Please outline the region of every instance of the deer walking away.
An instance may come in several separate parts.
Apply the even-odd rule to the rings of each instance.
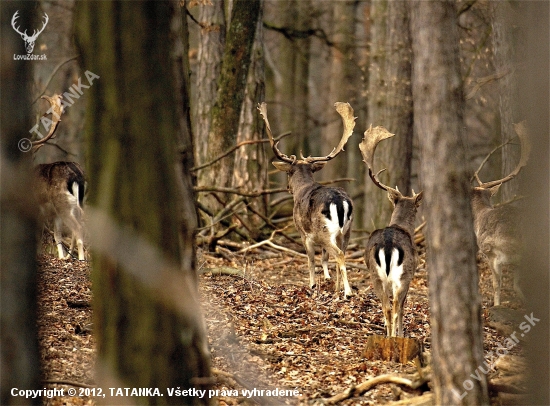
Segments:
[[[342,188],[322,186],[314,180],[313,174],[323,168],[327,162],[334,158],[340,153],[352,134],[355,124],[355,119],[352,108],[348,103],[336,102],[335,106],[343,121],[344,131],[340,142],[329,155],[322,157],[304,157],[301,153],[301,160],[294,155],[288,156],[280,152],[274,140],[267,117],[267,106],[263,102],[258,108],[265,123],[267,132],[273,152],[278,161],[274,161],[273,165],[279,170],[288,173],[288,189],[294,198],[293,218],[300,235],[308,256],[309,284],[312,289],[315,285],[315,244],[322,247],[322,265],[325,279],[330,279],[328,268],[329,254],[336,258],[337,266],[337,276],[336,289],[339,290],[339,278],[342,274],[345,296],[350,297],[352,293],[348,280],[345,262],[345,252],[349,242],[353,213],[353,204],[351,199]]]
[[[53,220],[54,236],[59,258],[64,259],[69,258],[76,242],[79,260],[85,260],[83,237],[83,202],[85,191],[85,173],[77,162],[58,161],[53,163],[43,164],[35,166],[35,181],[34,190],[40,209],[40,218],[43,224]],[[51,97],[41,96],[51,104],[52,124],[47,135],[43,139],[32,142],[33,154],[49,140],[52,139],[60,121],[63,110],[61,95],[55,95]],[[70,248],[66,252],[63,242],[63,232],[66,228],[70,231],[71,239]]]
[[[517,208],[507,205],[494,207],[491,202],[491,197],[496,194],[502,184],[511,180],[517,176],[522,168],[527,164],[531,147],[524,122],[514,125],[521,143],[521,157],[515,169],[509,174],[503,178],[495,181],[482,182],[479,177],[479,170],[473,175],[479,185],[472,188],[472,208],[474,219],[474,229],[479,250],[488,263],[492,273],[494,305],[500,305],[501,301],[502,277],[503,269],[508,266],[513,271],[514,279],[514,289],[520,298],[525,299],[519,284],[518,268],[520,264],[523,245],[520,224],[520,214]]]
[[[412,279],[417,266],[417,257],[414,239],[414,225],[417,209],[420,205],[422,200],[422,192],[416,194],[413,189],[411,197],[405,196],[396,188],[394,189],[381,183],[377,177],[385,168],[374,174],[372,167],[375,149],[379,142],[394,135],[390,133],[383,127],[372,128],[372,125],[365,133],[360,149],[368,169],[369,175],[374,184],[387,192],[390,201],[394,207],[389,226],[383,229],[375,230],[370,236],[365,249],[364,257],[376,295],[381,300],[387,336],[403,336],[403,310],[410,283]]]

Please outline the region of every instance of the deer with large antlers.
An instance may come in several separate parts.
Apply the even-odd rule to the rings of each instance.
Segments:
[[[350,238],[353,210],[352,200],[342,188],[322,186],[314,180],[313,173],[322,169],[326,163],[337,156],[342,150],[353,131],[355,124],[355,119],[352,108],[348,103],[336,102],[335,107],[343,120],[344,131],[340,142],[329,155],[322,157],[305,157],[300,153],[301,159],[297,159],[296,155],[287,156],[280,151],[273,137],[267,116],[267,107],[265,103],[261,103],[258,108],[266,126],[267,133],[273,153],[278,160],[272,163],[278,170],[288,173],[288,191],[293,194],[294,204],[293,215],[295,225],[299,232],[308,256],[309,282],[311,288],[315,287],[315,244],[322,247],[322,265],[325,279],[330,279],[328,268],[329,253],[336,258],[337,278],[336,287],[339,291],[339,278],[341,272],[343,281],[345,297],[350,297],[352,293],[347,277],[345,261],[345,252]]]
[[[414,226],[417,209],[422,201],[422,191],[416,194],[413,189],[411,197],[405,196],[396,188],[392,188],[381,183],[377,176],[386,169],[382,169],[375,174],[373,170],[373,162],[375,149],[380,141],[395,136],[384,128],[371,126],[364,134],[364,138],[359,146],[365,162],[368,168],[369,176],[376,186],[386,191],[390,201],[394,207],[389,226],[383,229],[375,230],[370,236],[366,246],[364,257],[376,294],[381,301],[387,336],[403,336],[403,308],[410,284],[417,266],[417,257],[414,239]],[[394,299],[390,305],[390,298]]]
[[[508,175],[501,179],[487,182],[482,182],[479,177],[479,169],[475,172],[474,177],[479,185],[472,188],[472,208],[474,219],[474,229],[479,250],[482,255],[487,261],[492,272],[494,305],[500,305],[501,300],[502,272],[504,267],[512,268],[514,279],[514,289],[520,298],[525,298],[519,286],[518,267],[521,259],[522,241],[520,227],[520,214],[517,208],[507,205],[495,207],[491,204],[491,197],[496,194],[502,184],[511,180],[517,176],[522,168],[527,164],[531,148],[525,122],[513,125],[520,140],[521,148],[521,157],[515,169]]]
[[[76,239],[79,260],[85,260],[83,240],[83,228],[82,224],[83,216],[83,203],[85,188],[85,180],[84,173],[80,165],[75,162],[58,161],[53,163],[36,165],[35,170],[35,182],[34,189],[40,208],[41,219],[44,223],[48,221],[53,221],[54,231],[54,239],[57,246],[59,258],[64,259],[69,258]],[[61,119],[63,108],[61,101],[62,95],[55,95],[51,97],[41,96],[50,103],[51,107],[49,111],[52,115],[51,125],[48,133],[44,138],[32,142],[33,152],[35,152],[49,140],[55,138],[54,134]],[[67,253],[62,240],[64,226],[71,231],[71,244]]]

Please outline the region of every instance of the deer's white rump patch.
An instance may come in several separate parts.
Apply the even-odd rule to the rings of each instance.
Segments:
[[[391,254],[389,268],[389,274],[386,274],[386,268],[387,260],[383,247],[374,255],[378,255],[380,266],[376,265],[377,272],[383,284],[384,290],[388,292],[391,285],[392,294],[395,296],[401,285],[401,277],[403,273],[403,261],[399,266],[399,252],[397,248],[393,248]]]

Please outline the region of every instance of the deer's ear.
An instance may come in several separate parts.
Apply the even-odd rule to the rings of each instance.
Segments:
[[[416,197],[415,202],[416,207],[419,207],[422,201],[423,197],[423,191],[421,191],[414,197]],[[414,190],[413,193],[414,195]]]
[[[491,193],[491,197],[495,195],[498,191],[501,185],[502,184],[499,184],[489,189]]]
[[[272,162],[272,163],[279,171],[288,172],[289,172],[292,166],[292,164],[287,162],[275,161]]]
[[[315,162],[311,164],[311,168],[312,172],[316,172],[322,169],[323,169],[327,162],[328,161],[318,161],[320,162]]]

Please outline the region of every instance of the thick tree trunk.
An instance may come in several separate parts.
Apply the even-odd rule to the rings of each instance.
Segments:
[[[422,135],[419,139],[421,148],[421,178],[426,198],[427,216],[427,227],[430,310],[431,315],[433,379],[436,404],[489,404],[485,374],[480,373],[480,380],[471,378],[483,363],[483,349],[481,319],[481,302],[476,264],[476,250],[470,201],[470,192],[463,141],[463,100],[460,70],[456,13],[454,2],[420,2],[411,3],[412,46],[414,55],[413,84],[415,132]]]
[[[19,10],[19,16],[30,26],[36,26],[31,21],[36,21],[33,11],[37,6],[35,2],[21,1],[1,3],[1,14],[3,22],[1,29],[2,42],[0,71],[2,84],[1,111],[0,123],[1,127],[0,161],[1,165],[0,244],[2,252],[0,264],[0,389],[0,405],[28,404],[41,404],[41,398],[29,399],[11,396],[11,389],[28,390],[40,389],[40,372],[38,342],[36,319],[36,224],[35,219],[38,212],[32,194],[30,194],[33,171],[31,153],[20,150],[18,146],[25,147],[21,140],[30,137],[29,131],[32,127],[31,103],[32,63],[28,61],[13,61],[13,55],[25,54],[24,43],[10,25],[5,23]]]
[[[180,257],[192,255],[192,239],[182,240],[183,254],[180,249],[177,186],[174,168],[176,161],[176,141],[179,130],[170,40],[171,6],[169,2],[78,2],[76,16],[77,38],[84,68],[98,76],[91,88],[86,133],[88,143],[90,202],[89,208],[91,241],[93,246],[94,326],[97,342],[98,384],[113,386],[113,381],[135,388],[157,388],[196,387],[195,378],[209,376],[209,362],[206,354],[204,332],[197,303],[192,300],[195,293],[193,259]],[[181,404],[181,398],[164,393],[163,397],[141,397],[141,403]],[[196,398],[188,400],[194,404],[206,404],[209,400]],[[182,289],[179,301],[186,299],[184,305],[177,300],[176,289]],[[181,269],[180,263],[187,263],[192,267]],[[188,229],[185,238],[193,233]]]
[[[549,67],[550,55],[550,2],[525,2],[520,22],[526,33],[524,62],[526,70],[519,78],[520,100],[523,116],[527,120],[533,146],[529,163],[524,169],[521,191],[525,196],[522,230],[526,239],[525,249],[521,266],[524,292],[528,292],[525,306],[529,313],[539,320],[525,336],[527,340],[528,366],[531,372],[528,381],[529,398],[527,404],[536,405],[550,405],[550,367],[548,361],[550,354],[550,301],[548,293],[550,289],[549,272],[549,234],[550,228],[549,219],[550,203],[548,198],[550,194],[549,141],[550,126],[548,112],[550,89]]]

